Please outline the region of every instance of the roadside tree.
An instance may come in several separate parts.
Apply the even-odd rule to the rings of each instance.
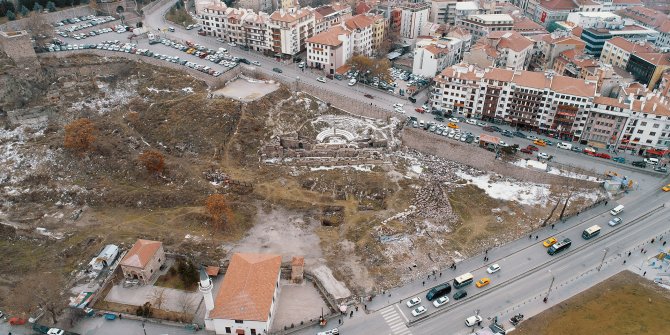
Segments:
[[[22,292],[19,294],[12,294],[7,297],[16,310],[15,312],[20,315],[28,316],[37,308],[41,308],[51,319],[54,324],[58,321],[58,317],[67,306],[67,298],[62,294],[65,288],[66,283],[64,277],[57,273],[53,273],[45,274],[36,271],[21,278],[21,279],[12,292]],[[43,279],[45,275],[48,275],[48,280]]]

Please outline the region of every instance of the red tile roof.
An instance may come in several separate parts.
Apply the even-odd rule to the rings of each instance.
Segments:
[[[338,25],[318,34],[307,39],[306,40],[307,43],[312,43],[331,46],[335,47],[341,45],[343,42],[338,37],[343,34],[349,35],[350,31]]]
[[[594,101],[593,99],[594,104],[599,104],[617,107],[620,108],[626,108],[629,106],[620,101],[619,103],[619,100],[615,98],[606,97],[600,96],[594,97]]]
[[[144,268],[154,256],[159,249],[162,245],[163,242],[139,239],[137,241],[125,256],[121,262],[121,265],[135,267],[140,268]]]
[[[345,23],[346,27],[352,30],[357,29],[364,29],[371,26],[374,22],[375,21],[373,17],[372,16],[368,16],[364,14],[360,14],[352,17],[351,18],[346,20]]]
[[[533,46],[533,41],[525,37],[517,32],[509,32],[503,35],[498,44],[498,48],[507,48],[515,51],[516,52],[520,52],[529,48]]]
[[[593,97],[596,92],[596,85],[592,83],[587,83],[585,80],[581,79],[564,76],[554,76],[552,79],[550,88],[554,91],[560,93],[583,97]]]
[[[571,0],[549,0],[547,1],[540,1],[538,2],[538,6],[543,7],[547,9],[558,10],[569,10],[576,9],[579,7]]]
[[[634,43],[622,37],[616,36],[605,42],[610,43],[615,46],[624,50],[629,53],[651,53],[656,51],[654,47],[647,43],[640,44],[638,43]]]
[[[214,310],[210,310],[209,317],[213,319],[242,320],[267,321],[269,317],[270,309],[272,305],[281,266],[281,256],[269,254],[242,254],[238,253],[233,255],[230,263],[216,297]]]

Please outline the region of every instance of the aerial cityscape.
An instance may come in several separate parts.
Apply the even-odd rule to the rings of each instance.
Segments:
[[[0,0],[0,254],[0,335],[178,335],[189,334],[282,335],[445,335],[667,334],[670,327],[670,136],[670,1],[659,0]]]

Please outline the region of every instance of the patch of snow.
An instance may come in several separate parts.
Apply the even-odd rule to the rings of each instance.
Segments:
[[[537,184],[521,182],[512,182],[507,180],[491,181],[491,175],[489,174],[474,177],[458,170],[456,175],[481,189],[485,191],[488,196],[492,198],[507,201],[515,201],[522,204],[534,206],[536,205],[545,206],[551,193],[549,185],[543,184]]]
[[[573,172],[567,171],[565,171],[552,167],[551,166],[547,172],[554,175],[557,175],[574,179],[578,179],[583,180],[595,182],[602,182],[603,180],[593,176],[588,176],[581,174]]]
[[[412,165],[410,168],[411,171],[417,174],[421,174],[423,172],[423,168],[419,165]]]
[[[342,166],[326,166],[312,167],[311,166],[310,171],[326,171],[338,169],[342,169],[351,168],[356,171],[367,172],[371,172],[371,171],[374,166],[372,165],[344,165]]]
[[[167,89],[157,89],[153,87],[147,87],[147,89],[148,91],[156,93],[165,92],[169,93],[172,92],[171,90]]]
[[[193,93],[194,91],[192,87],[184,87],[186,88],[182,88],[181,90],[186,93]]]

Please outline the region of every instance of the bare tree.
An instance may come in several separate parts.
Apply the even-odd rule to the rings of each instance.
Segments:
[[[38,307],[51,317],[51,319],[54,324],[58,321],[58,317],[67,305],[67,297],[62,294],[65,287],[65,280],[63,276],[57,273],[43,273],[35,272],[31,274],[24,276],[21,280],[14,288],[13,292],[21,292],[7,297],[13,309],[17,314],[27,316]]]
[[[553,215],[554,213],[561,201],[560,197],[556,202],[554,206],[549,214],[545,219],[541,225],[543,227],[545,227]]]
[[[177,303],[180,310],[183,314],[194,314],[195,312],[193,309],[195,304],[195,300],[194,295],[187,292],[182,292],[178,299]]]
[[[44,45],[46,41],[50,41],[53,37],[53,27],[46,21],[41,13],[37,13],[33,12],[26,20],[26,29],[30,32],[32,37],[34,38],[37,45]]]
[[[161,309],[162,305],[166,302],[165,288],[159,288],[155,287],[153,291],[151,297],[151,301],[152,305],[156,307],[157,309]]]

